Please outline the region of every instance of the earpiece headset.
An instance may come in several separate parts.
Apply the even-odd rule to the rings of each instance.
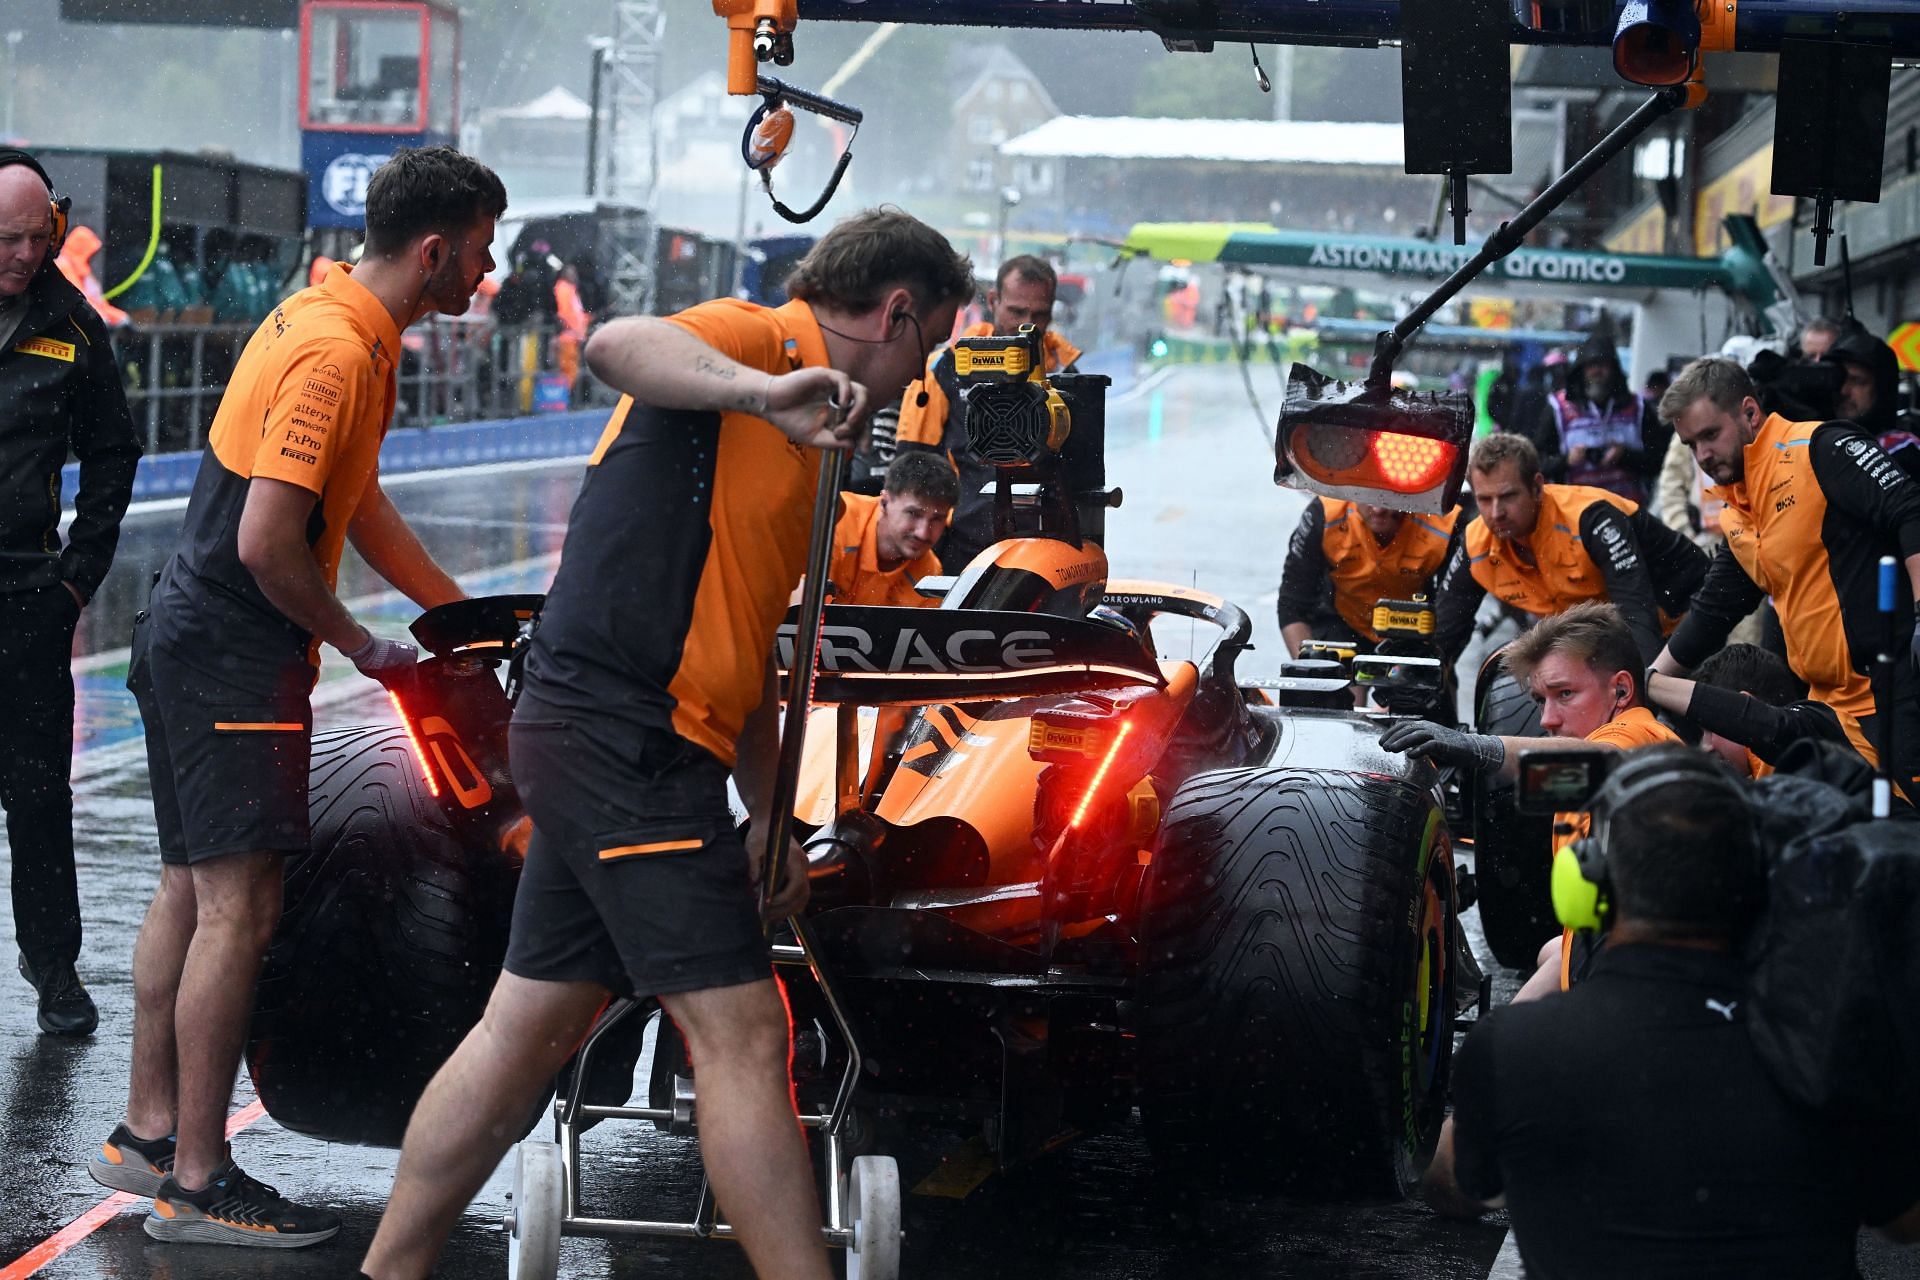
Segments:
[[[27,152],[10,148],[0,148],[0,168],[18,165],[28,168],[36,174],[47,188],[52,221],[52,231],[48,252],[50,257],[57,256],[63,245],[70,226],[71,198],[56,193],[52,179],[40,162]]]
[[[1577,931],[1599,931],[1611,918],[1613,889],[1607,855],[1612,817],[1662,787],[1678,783],[1719,788],[1745,809],[1745,800],[1725,768],[1702,754],[1677,757],[1663,751],[1648,758],[1629,755],[1590,800],[1591,831],[1555,853],[1551,874],[1551,900],[1561,925]],[[1757,833],[1750,839],[1758,857]]]

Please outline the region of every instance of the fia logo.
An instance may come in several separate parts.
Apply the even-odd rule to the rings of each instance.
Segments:
[[[320,183],[323,198],[337,214],[347,217],[364,217],[368,184],[374,173],[390,156],[347,153],[336,157],[327,165]]]

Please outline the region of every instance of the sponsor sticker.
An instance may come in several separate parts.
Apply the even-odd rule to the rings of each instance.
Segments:
[[[75,362],[77,349],[74,344],[43,337],[26,339],[18,343],[12,348],[15,353],[40,356],[70,363]]]

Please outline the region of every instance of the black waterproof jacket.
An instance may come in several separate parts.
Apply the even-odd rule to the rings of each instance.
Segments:
[[[1871,373],[1875,387],[1875,402],[1872,409],[1858,420],[1858,424],[1877,437],[1896,429],[1899,388],[1899,360],[1888,344],[1857,325],[1850,327],[1834,345],[1823,359],[1837,363],[1862,365]]]
[[[140,452],[117,363],[104,325],[87,301],[48,261],[28,286],[21,323],[0,350],[0,592],[14,592],[68,581],[90,600],[110,567]],[[70,451],[80,461],[80,480],[74,500],[75,515],[64,550],[58,533],[63,504],[62,471]]]

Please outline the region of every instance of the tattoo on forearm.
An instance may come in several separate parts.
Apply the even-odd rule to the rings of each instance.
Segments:
[[[711,375],[721,380],[731,382],[736,379],[737,373],[735,369],[721,364],[707,357],[701,356],[696,358],[694,367],[697,372]]]

